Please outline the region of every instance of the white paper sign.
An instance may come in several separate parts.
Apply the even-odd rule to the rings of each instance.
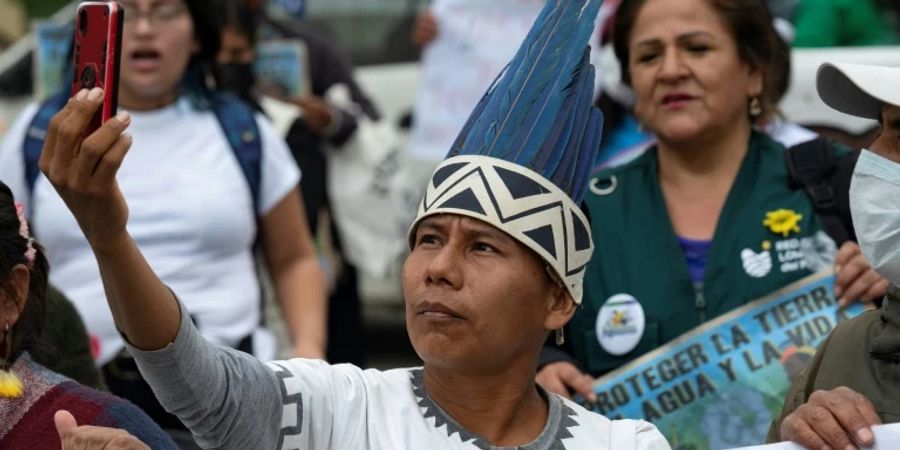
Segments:
[[[443,159],[472,111],[496,77],[515,55],[544,5],[544,0],[435,0],[431,10],[438,22],[439,36],[427,47],[422,60],[422,82],[418,94],[414,114],[414,126],[411,134],[410,151],[415,158],[439,161]],[[596,30],[590,43],[598,42]],[[600,59],[592,53],[592,62]]]
[[[866,447],[865,450],[894,450],[900,447],[900,423],[872,427],[875,435],[875,445],[872,447]],[[802,446],[789,442],[784,442],[775,444],[747,447],[731,450],[805,450]]]

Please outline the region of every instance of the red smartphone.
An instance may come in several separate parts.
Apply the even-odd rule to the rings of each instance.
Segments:
[[[104,102],[87,128],[86,134],[92,133],[117,113],[120,56],[123,30],[124,13],[121,5],[113,1],[90,1],[79,4],[76,13],[73,61],[73,76],[70,95],[73,96],[83,89],[102,88],[105,93]]]

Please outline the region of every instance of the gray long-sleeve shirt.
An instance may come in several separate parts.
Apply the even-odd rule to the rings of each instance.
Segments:
[[[363,370],[351,365],[329,365],[322,361],[296,359],[269,363],[263,363],[249,355],[205,342],[189,320],[183,320],[174,343],[159,351],[145,352],[129,346],[144,376],[165,408],[180,418],[192,432],[199,445],[205,448],[241,449],[380,450],[413,449],[447,450],[470,449],[496,449],[483,438],[465,429],[431,400],[425,389],[422,369]],[[552,394],[546,394],[550,409],[547,424],[539,437],[520,450],[606,450],[610,448],[611,421]],[[661,434],[647,422],[636,422],[627,428],[639,450],[666,450],[670,448]],[[182,305],[182,317],[189,317]]]
[[[190,320],[181,320],[179,332],[174,342],[161,351],[145,352],[127,344],[129,350],[136,359],[141,372],[166,410],[179,417],[192,432],[198,444],[204,448],[254,449],[275,449],[280,428],[282,399],[279,380],[273,371],[251,355],[226,347],[219,347],[204,340]],[[187,310],[181,305],[181,318],[189,317]]]

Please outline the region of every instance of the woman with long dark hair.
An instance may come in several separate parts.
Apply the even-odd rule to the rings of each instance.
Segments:
[[[32,356],[32,352],[46,346],[48,315],[47,284],[48,263],[42,248],[31,236],[20,205],[15,204],[10,189],[0,181],[0,448],[11,449],[31,448],[36,449],[59,448],[59,437],[53,428],[55,414],[60,408],[68,411],[63,415],[79,424],[120,428],[125,430],[124,436],[132,435],[155,449],[176,449],[175,445],[167,435],[141,411],[126,401],[84,386],[37,363]]]

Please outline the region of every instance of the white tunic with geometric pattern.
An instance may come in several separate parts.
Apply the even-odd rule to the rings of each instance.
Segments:
[[[297,359],[264,364],[250,356],[231,349],[212,345],[203,340],[190,321],[184,321],[174,343],[158,352],[143,352],[131,347],[142,372],[167,410],[179,416],[203,448],[245,449],[372,450],[497,450],[483,438],[464,429],[431,400],[425,389],[422,369],[366,370],[350,365],[330,365],[322,361]],[[610,450],[611,421],[555,394],[546,394],[550,410],[545,430],[532,442],[517,448],[531,450]],[[663,436],[648,422],[634,422],[632,435],[627,438],[637,450],[670,450]]]

